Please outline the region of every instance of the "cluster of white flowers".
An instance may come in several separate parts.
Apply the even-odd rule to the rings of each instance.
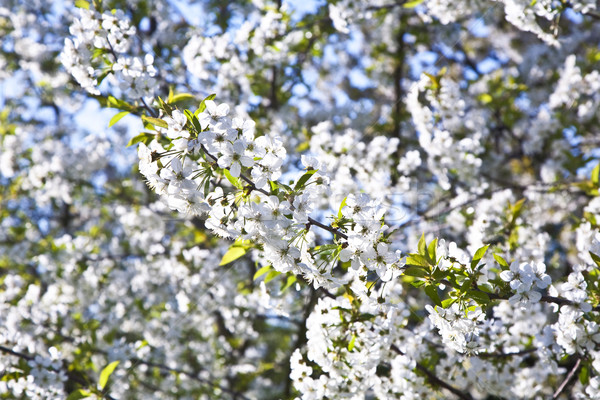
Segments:
[[[360,312],[365,318],[355,315],[348,298],[327,298],[319,301],[307,322],[307,353],[305,359],[300,352],[295,352],[292,358],[292,370],[291,375],[295,387],[300,391],[303,400],[341,397],[358,400],[364,398],[365,393],[371,393],[380,398],[396,396],[439,398],[433,390],[424,385],[424,379],[414,372],[416,361],[423,350],[422,340],[426,331],[413,333],[406,329],[408,310],[397,305],[386,312],[381,312],[376,305],[361,307]],[[309,361],[319,366],[319,375],[315,376],[314,369],[310,367]],[[396,345],[402,347],[395,352],[390,348]]]
[[[480,307],[464,310],[456,303],[448,308],[426,306],[431,321],[437,329],[442,338],[444,344],[455,351],[462,353],[469,352],[477,352],[478,348],[478,342],[476,339],[480,330],[479,323],[484,321],[485,317]]]
[[[588,121],[593,118],[597,109],[600,104],[600,96],[597,95],[600,88],[600,73],[596,70],[582,76],[580,68],[576,64],[576,55],[570,55],[566,58],[565,63],[560,75],[560,78],[554,91],[549,98],[549,105],[552,109],[556,109],[560,107],[574,108],[579,119],[583,121]]]
[[[95,10],[90,5],[90,9],[79,8],[79,17],[74,19],[73,23],[69,28],[72,38],[66,38],[60,58],[63,65],[82,87],[92,94],[100,95],[98,85],[107,75],[112,74],[111,79],[131,98],[148,97],[153,95],[156,83],[155,77],[157,72],[153,65],[154,59],[151,54],[147,54],[142,58],[127,55],[132,46],[132,40],[136,33],[136,27],[132,26],[122,10],[117,10],[113,13],[107,12],[101,13]]]
[[[504,282],[509,282],[511,289],[517,292],[508,300],[512,304],[518,303],[523,307],[527,307],[532,303],[538,302],[542,296],[540,292],[534,289],[545,289],[552,283],[552,279],[546,272],[546,265],[541,262],[521,262],[515,261],[510,265],[510,269],[501,272],[500,277]]]
[[[446,77],[441,78],[439,84],[439,91],[433,88],[431,78],[424,76],[411,88],[406,100],[408,109],[418,132],[420,145],[428,154],[427,160],[428,168],[438,177],[440,186],[445,190],[449,189],[451,185],[450,181],[453,175],[459,175],[463,180],[475,176],[482,164],[479,154],[483,152],[481,141],[487,133],[484,120],[480,118],[464,118],[466,105],[457,83]],[[418,99],[421,93],[425,93],[430,106],[425,105]],[[467,134],[461,139],[455,140],[458,132]]]
[[[378,136],[367,142],[362,134],[353,129],[346,129],[341,132],[335,132],[334,125],[331,121],[323,121],[311,128],[312,134],[310,141],[310,152],[321,162],[322,168],[329,172],[330,180],[339,183],[331,186],[331,194],[324,203],[333,209],[337,208],[342,200],[350,193],[361,191],[368,193],[377,193],[377,198],[382,201],[385,199],[398,200],[399,195],[395,190],[396,186],[392,185],[390,171],[395,167],[392,156],[397,152],[400,142],[398,138],[390,138]],[[399,163],[409,171],[420,164],[419,151],[409,157],[412,164],[408,167],[409,159],[404,160]],[[410,180],[403,176],[401,180],[405,187],[409,185]],[[372,184],[377,181],[377,185]]]

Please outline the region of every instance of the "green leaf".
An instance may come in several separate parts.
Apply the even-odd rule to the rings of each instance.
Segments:
[[[116,115],[112,117],[109,123],[108,127],[111,127],[120,120],[127,115],[131,113],[128,111],[123,111],[116,114]]]
[[[150,117],[143,115],[141,116],[142,120],[151,124],[157,126],[164,128],[168,128],[168,123],[163,120],[158,118]]]
[[[206,104],[204,103],[208,100],[213,100],[216,98],[216,94],[211,94],[203,100],[202,101],[199,105],[198,109],[195,114],[196,115],[197,115],[202,112],[206,109]]]
[[[474,290],[468,290],[466,293],[468,297],[472,299],[478,303],[484,305],[489,303],[490,301],[489,295],[485,293],[480,291]]]
[[[592,170],[591,179],[592,183],[596,186],[594,187],[600,187],[599,183],[600,171],[600,163]]]
[[[488,104],[492,102],[493,101],[493,97],[489,94],[487,93],[483,93],[478,96],[478,100],[482,102],[484,104]]]
[[[590,255],[594,262],[600,267],[600,256],[596,255],[595,253],[589,252]]]
[[[485,245],[477,250],[474,255],[471,264],[471,269],[473,269],[477,266],[479,262],[484,256],[486,252],[489,247],[489,245]]]
[[[497,263],[503,267],[508,268],[510,268],[509,264],[507,262],[504,258],[497,254],[493,254],[493,256]]]
[[[428,276],[428,272],[422,268],[416,266],[412,266],[404,270],[404,275],[412,276],[416,277],[420,277],[420,278]]]
[[[302,189],[306,183],[317,170],[309,170],[299,178],[297,182],[294,187],[294,191],[298,191],[301,187]]]
[[[268,266],[264,266],[258,270],[256,272],[253,277],[253,280],[255,280],[266,273],[272,268],[271,265],[266,265]]]
[[[230,246],[228,250],[223,256],[220,262],[219,266],[222,266],[230,263],[236,260],[246,254],[247,250],[246,248],[240,246],[235,243]]]
[[[442,301],[442,308],[447,308],[449,307],[457,301],[458,300],[453,298],[449,298]]]
[[[181,101],[192,100],[196,97],[189,93],[181,93],[171,96],[170,97],[168,101],[169,104],[173,104]]]
[[[295,150],[298,153],[300,153],[304,151],[309,149],[310,147],[310,142],[303,142],[297,146]]]
[[[521,198],[523,199],[518,200],[514,205],[510,206],[510,208],[512,212],[512,221],[511,221],[513,224],[520,215],[522,211],[522,207],[525,201],[525,198]]]
[[[184,110],[184,113],[190,122],[194,127],[198,133],[202,132],[202,129],[199,121],[196,115],[195,115],[188,110]]]
[[[349,352],[352,352],[355,346],[356,336],[357,335],[353,334],[351,339],[349,343],[348,344],[347,348]]]
[[[124,110],[131,111],[135,110],[136,107],[135,107],[124,101],[116,98],[113,96],[108,96],[107,99],[107,106],[112,108],[116,108]]]
[[[428,297],[438,306],[443,307],[441,300],[438,293],[437,286],[433,285],[427,285],[425,288],[425,292]]]
[[[85,399],[86,397],[90,397],[93,393],[86,390],[80,389],[78,389],[70,393],[66,400],[74,400]]]
[[[273,270],[269,272],[265,278],[264,282],[267,283],[269,282],[278,276],[281,275],[281,272],[274,270]]]
[[[431,80],[433,89],[436,90],[439,88],[439,79],[435,76],[426,72],[424,72],[424,76],[425,75]]]
[[[223,169],[223,172],[226,177],[231,184],[235,187],[239,189],[243,189],[243,184],[242,184],[240,179],[232,176],[230,172],[226,169]]]
[[[100,390],[104,390],[109,378],[116,368],[119,365],[120,361],[114,361],[109,364],[101,371],[98,383],[98,386]]]
[[[413,8],[417,6],[422,3],[423,3],[424,0],[412,0],[414,1],[409,1],[403,4],[402,7],[408,9]]]
[[[284,293],[289,287],[295,283],[296,283],[297,279],[295,275],[291,275],[287,277],[287,279],[285,285],[281,288],[280,293]]]
[[[413,266],[430,267],[431,265],[430,261],[425,257],[421,255],[417,254],[411,254],[407,257],[406,261],[406,265]]]
[[[429,258],[432,262],[433,264],[437,264],[437,260],[436,253],[438,239],[436,237],[429,245],[427,251],[428,249],[427,253]]]
[[[138,143],[142,142],[147,145],[155,138],[155,134],[150,133],[146,132],[143,132],[138,135],[132,138],[128,143],[126,147],[128,147]]]
[[[82,389],[78,389],[70,393],[66,400],[77,400],[89,397],[93,394],[92,393],[86,390]]]
[[[74,5],[78,8],[88,9],[89,10],[90,5],[88,1],[82,0],[75,0]]]
[[[418,253],[422,256],[427,256],[426,245],[425,236],[424,238],[424,233],[423,233],[418,243]]]
[[[162,109],[169,115],[171,115],[173,110],[173,107],[164,102],[164,101],[160,96],[158,98],[157,97],[160,108]]]
[[[345,205],[346,205],[347,199],[347,195],[342,201],[339,208],[338,214],[338,218],[341,219],[343,215],[342,214],[342,210]]]
[[[3,373],[1,377],[0,376],[0,381],[5,382],[7,382],[13,380],[17,380],[21,377],[27,375],[22,371],[15,370],[15,371],[7,373]]]
[[[583,365],[580,371],[579,376],[579,380],[582,385],[587,385],[589,382],[590,378],[589,369],[587,365]]]

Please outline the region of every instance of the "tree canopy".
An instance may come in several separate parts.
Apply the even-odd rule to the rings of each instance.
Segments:
[[[125,0],[27,1],[4,0],[0,10],[0,398],[15,399],[468,399],[600,399],[600,72],[600,14],[595,1],[535,0],[288,0]]]

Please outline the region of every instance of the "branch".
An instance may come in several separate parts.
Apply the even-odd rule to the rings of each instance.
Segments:
[[[575,373],[579,367],[581,363],[581,358],[578,358],[575,364],[564,380],[556,391],[553,395],[552,399],[554,400],[559,398],[560,395],[564,390],[573,377]]]
[[[416,368],[422,372],[426,375],[427,379],[431,384],[439,386],[449,391],[461,399],[466,400],[473,400],[470,394],[463,392],[459,390],[437,377],[434,373],[430,371],[424,366],[418,362],[416,362]],[[405,355],[396,345],[392,345],[391,348],[392,350],[401,355]]]
[[[4,346],[0,346],[0,351],[4,353],[10,354],[26,360],[29,361],[34,359],[34,357],[23,353],[17,352],[11,349]]]
[[[147,104],[143,98],[144,97],[140,97],[141,103],[142,101],[143,106],[150,114],[150,116],[155,117],[159,116],[155,113],[155,110],[151,109]]]

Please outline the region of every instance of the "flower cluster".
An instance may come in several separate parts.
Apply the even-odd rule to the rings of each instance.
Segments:
[[[543,295],[534,289],[545,289],[552,283],[552,279],[546,272],[546,267],[544,263],[540,262],[519,263],[517,260],[510,265],[510,269],[501,272],[500,277],[503,281],[508,282],[512,290],[516,292],[509,300],[512,304],[519,303],[523,308],[540,300]]]
[[[461,353],[470,352],[477,352],[477,348],[478,344],[476,338],[478,336],[480,328],[478,323],[482,322],[485,318],[480,307],[472,309],[462,310],[459,305],[455,303],[450,307],[444,309],[437,307],[426,306],[431,321],[438,330],[445,345],[454,350]]]
[[[142,58],[127,55],[131,48],[136,31],[122,10],[117,10],[113,13],[96,11],[90,5],[90,9],[78,8],[79,17],[74,19],[73,23],[69,28],[72,38],[66,38],[60,58],[63,65],[82,87],[92,94],[99,95],[100,91],[98,87],[102,80],[110,74],[113,81],[124,92],[131,98],[147,97],[153,95],[156,83],[155,77],[157,72],[153,65],[154,59],[151,54],[147,54]]]

